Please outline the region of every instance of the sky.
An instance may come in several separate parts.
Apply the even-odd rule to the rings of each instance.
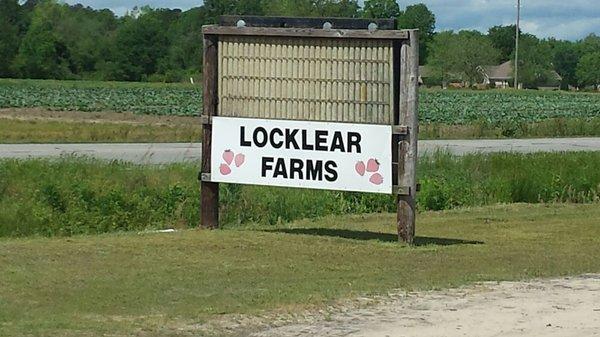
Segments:
[[[522,30],[527,33],[532,33],[539,37],[555,37],[561,39],[575,40],[583,38],[592,32],[600,36],[600,0],[522,0]],[[425,3],[436,16],[436,30],[446,30],[475,29],[485,32],[490,26],[512,24],[516,18],[516,0],[433,0],[405,1],[399,0],[400,7],[420,2]],[[111,0],[65,0],[71,4],[78,3],[98,9],[109,8],[119,15],[136,6],[149,5],[153,7],[180,8],[184,10],[202,5],[202,0],[127,0],[123,1]]]

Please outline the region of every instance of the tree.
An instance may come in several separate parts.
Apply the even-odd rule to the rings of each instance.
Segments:
[[[553,63],[554,69],[563,79],[560,87],[567,89],[568,85],[576,86],[578,83],[576,73],[576,69],[579,62],[580,56],[575,43],[568,41],[563,41],[551,39],[548,42],[552,50],[553,56]]]
[[[224,15],[265,15],[263,0],[205,0],[203,6],[205,10],[208,21],[207,23],[217,23],[219,16]]]
[[[499,59],[499,53],[497,49],[495,49],[487,37],[478,31],[461,31],[458,35],[456,48],[458,49],[457,58],[457,65],[456,69],[463,77],[467,82],[474,83],[479,81],[483,78],[478,68],[481,66],[496,64]]]
[[[62,79],[70,77],[69,64],[69,51],[64,42],[60,38],[56,30],[57,24],[65,18],[65,7],[53,1],[44,1],[36,6],[32,14],[31,23],[20,45],[18,54],[15,60],[15,67],[21,77],[46,79],[47,78]]]
[[[118,25],[118,21],[112,12],[108,10],[97,10],[77,4],[73,6],[64,5],[63,8],[65,14],[63,18],[60,22],[56,22],[54,31],[59,40],[63,42],[69,52],[69,71],[79,78],[86,77],[97,70],[97,64],[108,58],[114,33]]]
[[[207,14],[204,7],[193,8],[181,14],[180,19],[173,25],[173,39],[168,54],[171,69],[181,69],[190,72],[199,72],[202,67],[202,43],[197,42],[202,40],[202,26],[207,20]]]
[[[519,82],[523,83],[523,87],[534,88],[540,85],[547,84],[553,80],[551,71],[552,69],[552,52],[549,45],[547,43],[543,43],[533,35],[529,34],[524,34],[520,37],[519,58]],[[514,59],[514,55],[512,55],[510,59]]]
[[[500,51],[500,58],[503,62],[509,60],[515,48],[516,30],[516,25],[509,25],[507,26],[494,26],[488,30],[488,36],[491,41],[493,46]]]
[[[597,35],[593,33],[589,34],[589,35],[579,42],[579,49],[580,55],[583,55],[596,52],[600,50],[600,36]]]
[[[116,33],[115,45],[113,49],[116,67],[115,72],[116,79],[132,81],[140,81],[157,72],[160,60],[167,55],[169,44],[166,31],[162,25],[160,20],[153,15],[147,14],[142,14],[139,18],[127,17]]]
[[[429,10],[425,4],[420,3],[415,5],[407,6],[405,10],[398,16],[398,24],[399,28],[410,29],[419,29],[420,57],[420,63],[423,64],[427,58],[428,54],[428,45],[431,41],[433,37],[435,28],[435,15]]]
[[[19,25],[20,23],[21,9],[17,0],[0,0],[0,61],[0,77],[10,77],[12,74],[11,66],[18,52],[20,41],[19,33],[20,33]]]
[[[454,80],[458,79],[469,84],[473,84],[481,81],[483,77],[478,67],[497,63],[499,52],[494,48],[489,40],[486,36],[477,31],[461,31],[457,34],[450,31],[437,34],[434,38],[431,47],[431,54],[429,58],[429,64],[434,72],[444,83],[450,80]]]
[[[453,31],[444,31],[435,35],[430,46],[430,53],[428,57],[427,64],[431,69],[432,77],[438,78],[444,88],[450,80],[454,79],[452,73],[455,67],[456,60],[455,59],[456,55],[455,54],[456,50],[455,35]]]
[[[584,86],[588,86],[592,85],[598,88],[600,85],[600,50],[595,52],[586,54],[582,56],[577,67],[576,72],[577,78],[580,84]]]
[[[319,0],[315,2],[315,13],[317,16],[330,17],[349,17],[353,18],[359,16],[359,6],[357,0]]]
[[[265,15],[276,16],[314,16],[314,8],[312,0],[273,0],[266,3],[263,8]]]
[[[397,18],[400,13],[400,9],[398,3],[394,0],[365,0],[364,4],[363,13],[364,18]]]

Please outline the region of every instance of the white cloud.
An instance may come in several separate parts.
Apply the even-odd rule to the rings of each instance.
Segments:
[[[600,33],[600,5],[597,0],[521,0],[522,30],[540,37],[555,37],[563,39],[580,39],[593,32]],[[516,0],[422,0],[436,15],[438,29],[442,30],[447,29],[476,29],[486,31],[490,26],[514,24],[516,20]]]
[[[522,9],[523,31],[534,34],[540,37],[555,37],[563,39],[580,39],[593,32],[600,35],[600,0],[522,0]],[[485,31],[495,25],[504,25],[514,23],[516,18],[516,0],[398,0],[402,7],[413,3],[424,2],[436,15],[438,30],[447,30],[474,29]],[[134,0],[128,1],[106,0],[67,0],[66,3],[79,3],[96,8],[109,8],[121,15],[127,10],[136,6],[149,5],[153,7],[165,7],[186,9],[202,5],[202,0]]]

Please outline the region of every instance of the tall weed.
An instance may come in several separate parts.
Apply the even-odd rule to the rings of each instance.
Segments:
[[[199,219],[199,200],[198,167],[191,164],[180,164],[164,166],[147,166],[118,162],[107,162],[86,158],[65,157],[58,160],[0,160],[0,236],[59,235],[63,236],[121,231],[173,228],[188,228],[197,226]],[[580,152],[576,153],[552,153],[518,154],[510,153],[476,154],[460,157],[439,153],[420,158],[418,172],[421,189],[417,199],[417,206],[420,211],[503,203],[573,202],[578,203],[600,202],[600,152]],[[315,218],[327,215],[379,212],[394,212],[396,197],[388,195],[221,184],[221,222],[225,227],[254,222],[272,224],[303,218]]]

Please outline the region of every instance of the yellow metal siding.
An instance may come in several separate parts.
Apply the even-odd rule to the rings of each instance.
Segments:
[[[386,124],[392,124],[393,102],[393,69],[392,45],[390,41],[382,40],[327,39],[238,36],[219,36],[219,94],[218,114],[222,116],[288,119]]]

